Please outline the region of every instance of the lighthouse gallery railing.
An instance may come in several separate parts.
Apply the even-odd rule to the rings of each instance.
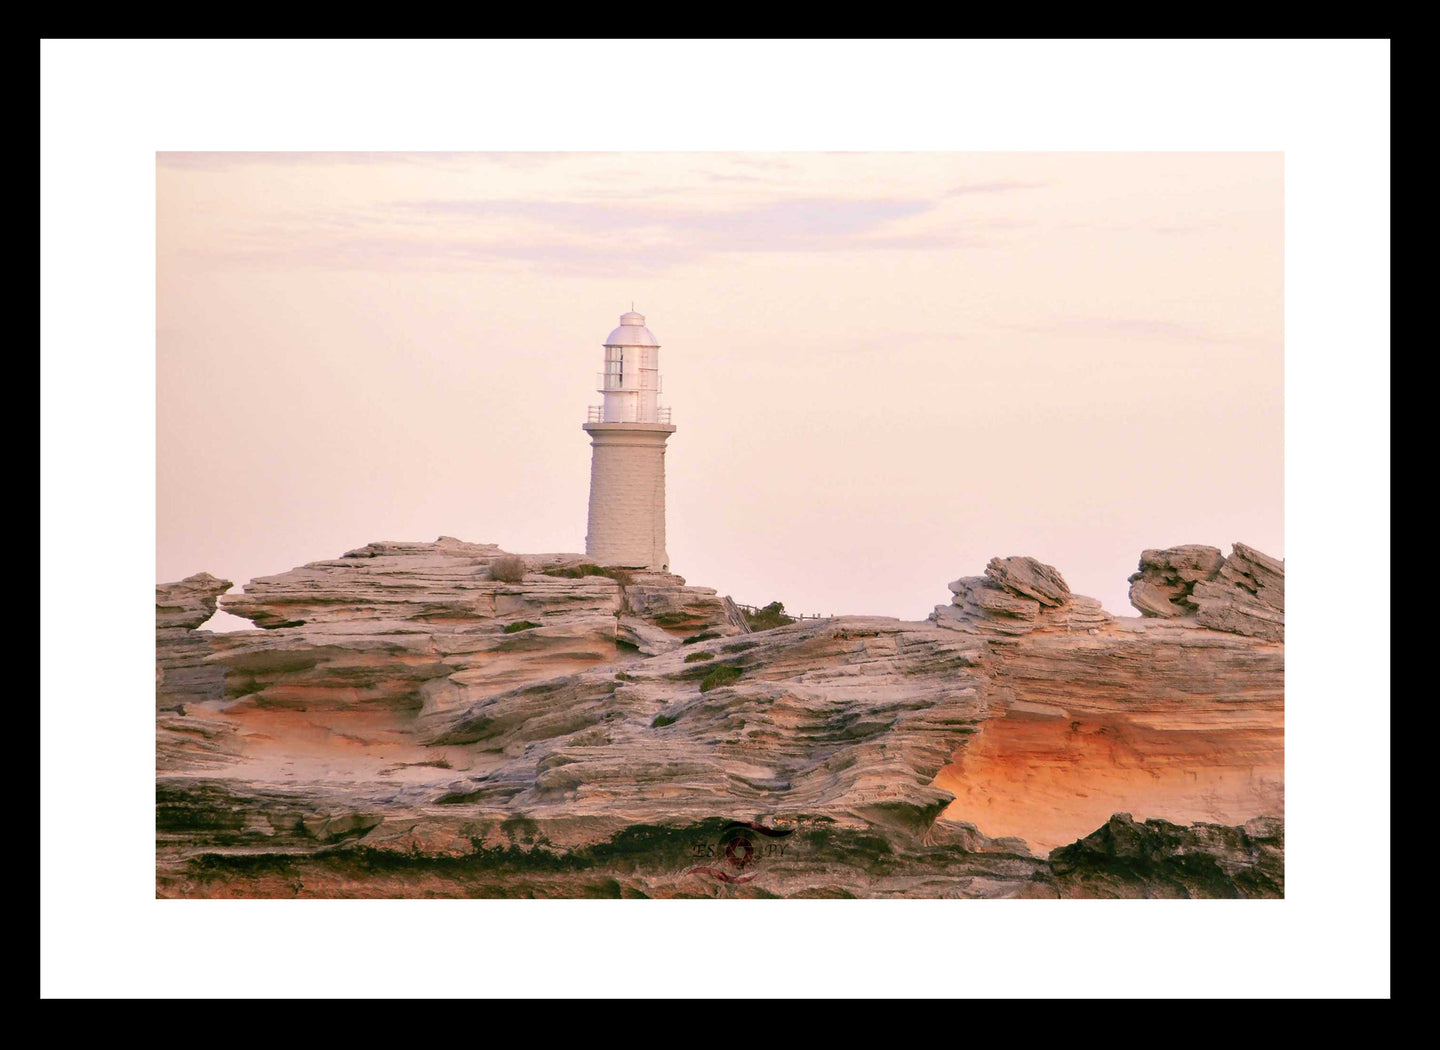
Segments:
[[[656,409],[656,418],[649,420],[610,420],[609,422],[633,422],[658,423],[667,425],[671,424],[671,408],[667,406],[661,406]],[[606,422],[604,418],[604,409],[602,405],[588,405],[587,418],[587,423],[597,423]]]

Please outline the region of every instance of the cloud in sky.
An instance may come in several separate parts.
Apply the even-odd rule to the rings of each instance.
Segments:
[[[1046,184],[1041,182],[1034,182],[1015,180],[998,180],[989,182],[983,182],[954,186],[946,191],[946,196],[960,196],[970,194],[983,194],[1011,192],[1018,190],[1043,188]]]
[[[453,268],[496,260],[523,261],[573,272],[587,266],[612,267],[618,260],[647,272],[724,253],[817,253],[861,250],[924,251],[980,244],[975,232],[938,227],[906,233],[900,223],[933,212],[935,201],[897,198],[805,197],[699,208],[681,203],[662,205],[650,201],[461,198],[401,200],[358,211],[350,210],[309,216],[298,232],[281,219],[219,251],[230,260],[261,264],[373,269]],[[974,231],[995,225],[975,223]]]
[[[894,175],[895,158],[853,153],[796,154],[378,153],[176,153],[156,154],[161,171],[190,172],[214,185],[228,178],[256,190],[253,209],[238,208],[215,218],[227,226],[184,246],[192,259],[202,264],[389,271],[481,267],[509,260],[573,275],[619,263],[636,272],[657,273],[671,267],[737,253],[923,252],[984,247],[996,236],[1029,224],[1013,215],[956,213],[946,202],[968,195],[991,197],[1047,185],[1029,178],[981,178],[958,182],[947,173],[917,183]],[[851,178],[836,181],[831,170],[837,164],[853,169]],[[334,194],[340,185],[356,192]]]
[[[433,166],[458,163],[469,165],[480,163],[505,164],[526,167],[548,162],[565,155],[552,153],[495,153],[376,151],[277,152],[273,151],[157,151],[156,156],[158,166],[180,169],[220,170],[249,166],[293,167],[414,165]]]
[[[921,200],[848,198],[779,199],[740,208],[659,208],[646,203],[623,204],[570,201],[496,200],[492,199],[411,201],[398,206],[412,214],[485,220],[513,216],[576,235],[650,232],[673,237],[697,237],[716,250],[730,247],[748,250],[789,250],[798,244],[814,250],[830,249],[867,234],[891,222],[932,211],[935,204]]]
[[[1215,332],[1201,325],[1157,318],[1068,316],[1031,324],[1006,324],[1008,329],[1033,333],[1072,335],[1087,337],[1125,337],[1211,344],[1236,342],[1234,337]]]

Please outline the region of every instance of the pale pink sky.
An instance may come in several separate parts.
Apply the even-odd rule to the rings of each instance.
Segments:
[[[781,599],[793,611],[923,616],[948,597],[947,580],[980,572],[991,555],[1030,554],[1059,567],[1072,587],[1127,615],[1126,581],[1143,547],[1244,541],[1283,558],[1283,171],[1281,154],[662,154],[169,154],[157,160],[158,580],[207,571],[241,582],[381,539],[432,540],[443,533],[523,552],[583,551],[590,445],[581,428],[602,358],[600,343],[633,300],[660,341],[665,395],[678,429],[667,452],[669,551],[675,572],[749,604]]]

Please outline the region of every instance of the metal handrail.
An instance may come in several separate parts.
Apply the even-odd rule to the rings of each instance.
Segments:
[[[834,614],[804,613],[792,613],[787,610],[782,614],[790,619],[797,620],[813,619],[817,620],[834,618]],[[741,610],[753,614],[759,614],[763,608],[736,602],[736,607]]]

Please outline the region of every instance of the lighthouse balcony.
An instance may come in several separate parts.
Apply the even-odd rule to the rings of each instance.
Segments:
[[[588,405],[587,423],[624,422],[639,422],[648,423],[671,424],[671,408],[667,406],[657,406],[653,413],[647,413],[654,418],[640,418],[606,419],[603,405]],[[632,417],[638,415],[643,417],[648,414],[643,411],[638,412],[633,411],[629,413]]]

